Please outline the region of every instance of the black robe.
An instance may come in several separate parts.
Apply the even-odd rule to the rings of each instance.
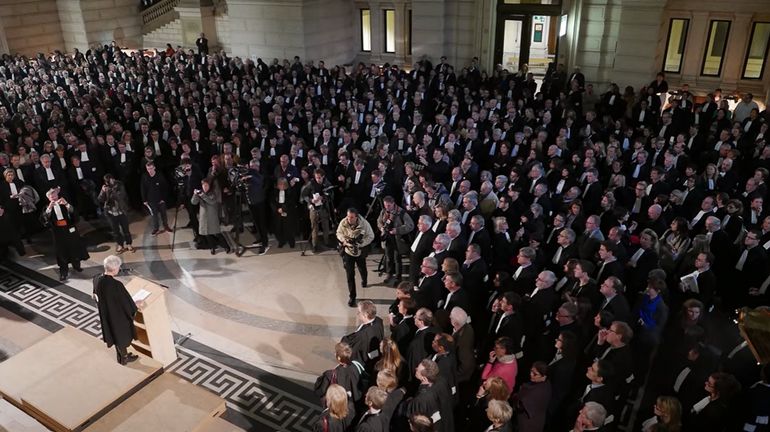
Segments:
[[[68,210],[67,206],[60,206],[63,218],[58,220],[55,212],[52,208],[50,213],[46,215],[52,231],[57,261],[60,265],[67,263],[79,263],[80,261],[89,259],[90,257],[82,240],[75,226],[74,213]]]
[[[104,340],[110,348],[113,344],[123,348],[129,346],[135,337],[135,330],[133,318],[137,311],[135,303],[123,284],[108,275],[99,275],[94,278],[93,282],[97,303]]]

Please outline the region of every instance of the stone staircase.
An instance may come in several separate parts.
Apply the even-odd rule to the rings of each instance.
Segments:
[[[144,48],[164,49],[169,42],[175,49],[177,45],[182,45],[182,26],[180,16],[176,9],[180,5],[180,0],[163,0],[142,11],[142,26],[143,42]]]
[[[183,45],[182,36],[182,26],[181,19],[177,18],[170,22],[161,26],[158,28],[143,35],[143,42],[144,48],[154,48],[159,50],[163,50],[166,48],[166,44],[171,44],[174,49],[179,45]]]

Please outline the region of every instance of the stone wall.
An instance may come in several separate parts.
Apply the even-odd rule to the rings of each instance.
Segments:
[[[47,53],[57,49],[62,49],[64,44],[56,0],[1,0],[0,5],[0,20],[4,25],[4,31],[9,52],[33,55],[39,52]]]
[[[323,60],[329,68],[335,65],[342,65],[350,62],[359,46],[359,37],[355,32],[354,19],[358,18],[350,4],[350,0],[306,0],[303,5],[302,15],[304,24],[304,35],[305,57],[314,61]]]
[[[89,44],[110,44],[114,39],[120,47],[135,48],[140,48],[142,44],[142,31],[141,16],[139,12],[138,1],[134,0],[79,0],[84,24]],[[68,0],[76,3],[78,0]]]
[[[225,50],[233,55],[255,59],[260,57],[267,62],[273,58],[291,58],[296,55],[305,58],[305,40],[303,28],[303,9],[301,0],[285,0],[279,3],[260,0],[227,0],[226,9],[226,16],[216,18],[218,32],[224,25],[227,29],[218,35],[219,43]]]
[[[79,1],[69,0],[57,0],[57,5],[64,44],[63,48],[65,52],[73,52],[76,48],[84,52],[87,49],[88,45],[81,7]]]

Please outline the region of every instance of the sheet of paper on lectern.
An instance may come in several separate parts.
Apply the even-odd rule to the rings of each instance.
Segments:
[[[148,298],[151,294],[151,292],[144,289],[141,289],[135,293],[132,297],[132,298],[135,302],[142,301]]]

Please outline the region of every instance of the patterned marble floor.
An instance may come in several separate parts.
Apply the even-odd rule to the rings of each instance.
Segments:
[[[254,431],[310,431],[314,420],[321,410],[310,390],[293,382],[260,369],[191,339],[184,339],[177,347],[179,358],[167,369],[191,382],[214,392],[226,399],[228,408],[225,419],[247,430]],[[101,330],[95,305],[87,294],[32,271],[18,264],[10,263],[0,269],[0,297],[4,306],[16,314],[53,333],[65,325],[74,327],[95,337],[101,337]],[[180,340],[181,335],[174,333],[175,340]]]

